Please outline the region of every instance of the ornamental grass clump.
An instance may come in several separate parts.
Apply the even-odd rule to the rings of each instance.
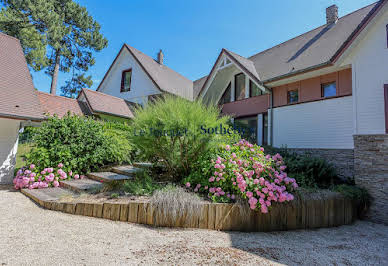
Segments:
[[[200,174],[194,173],[185,180],[185,184],[187,188],[192,188],[196,192],[206,193],[214,202],[228,202],[239,198],[248,202],[250,209],[255,210],[259,210],[263,213],[267,213],[274,202],[280,203],[290,201],[294,199],[292,191],[298,187],[295,179],[287,176],[286,169],[281,155],[277,154],[273,156],[264,154],[264,149],[245,140],[241,140],[237,143],[232,145],[225,145],[214,152],[212,158],[203,164],[200,172],[210,173],[210,176],[200,177]]]
[[[16,189],[28,188],[31,189],[38,189],[52,187],[59,187],[59,181],[63,180],[78,179],[83,179],[84,176],[72,172],[71,170],[67,171],[64,167],[63,163],[59,163],[57,167],[49,167],[45,168],[40,171],[33,163],[27,168],[22,168],[18,170],[16,176],[13,181],[14,187]]]
[[[169,221],[176,221],[180,217],[186,215],[188,222],[193,217],[199,217],[201,209],[203,203],[200,198],[196,194],[190,193],[186,191],[182,188],[177,186],[170,185],[163,188],[155,191],[152,196],[150,200],[151,205],[159,215],[160,222],[165,223]]]
[[[164,179],[170,181],[179,182],[191,172],[193,165],[203,153],[207,152],[212,147],[217,145],[217,143],[224,142],[226,138],[232,138],[234,134],[222,134],[214,129],[228,127],[229,118],[225,116],[220,116],[220,110],[215,106],[207,106],[199,101],[189,101],[185,99],[166,95],[166,96],[137,109],[132,123],[133,133],[131,141],[138,150],[141,155],[143,160],[152,162],[161,166],[166,173]]]

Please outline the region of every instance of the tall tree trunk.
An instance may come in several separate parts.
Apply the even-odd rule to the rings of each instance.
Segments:
[[[51,94],[56,95],[56,91],[58,75],[59,71],[60,55],[59,50],[57,50],[56,53],[55,61],[55,65],[53,74],[52,79],[50,92]]]

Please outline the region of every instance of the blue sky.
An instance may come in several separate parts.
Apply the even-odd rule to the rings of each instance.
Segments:
[[[375,0],[206,0],[116,0],[112,1],[92,0],[78,0],[102,26],[102,32],[108,40],[108,47],[95,55],[96,63],[89,71],[94,81],[92,88],[96,88],[119,51],[123,43],[127,43],[146,54],[155,58],[158,51],[162,49],[165,55],[165,64],[190,79],[194,80],[208,74],[222,48],[226,48],[243,56],[250,56],[317,27],[325,23],[325,8],[336,3],[339,7],[339,15],[342,16],[377,1]],[[32,72],[35,87],[42,91],[49,91],[51,79],[42,72]],[[60,73],[58,83],[57,93],[60,94],[60,89],[67,77],[65,73]]]

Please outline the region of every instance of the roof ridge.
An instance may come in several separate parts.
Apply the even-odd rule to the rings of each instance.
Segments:
[[[323,25],[317,27],[313,29],[298,35],[294,37],[276,45],[272,47],[266,49],[262,51],[247,57],[247,59],[250,59],[258,55],[265,53],[274,48],[276,48],[288,42],[298,38],[304,35],[323,27],[327,26],[327,24],[323,24]],[[360,11],[373,5],[375,5],[381,1],[383,1],[384,0],[380,0],[378,1],[373,3],[358,9],[347,14],[339,18],[338,20],[342,19],[348,16]]]

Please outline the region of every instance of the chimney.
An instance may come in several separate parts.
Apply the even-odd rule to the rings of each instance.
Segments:
[[[160,65],[163,65],[164,57],[164,55],[161,49],[160,50],[158,54],[158,60],[157,60]]]
[[[338,7],[337,5],[333,5],[326,8],[326,16],[327,24],[329,24],[336,23],[338,20]]]

